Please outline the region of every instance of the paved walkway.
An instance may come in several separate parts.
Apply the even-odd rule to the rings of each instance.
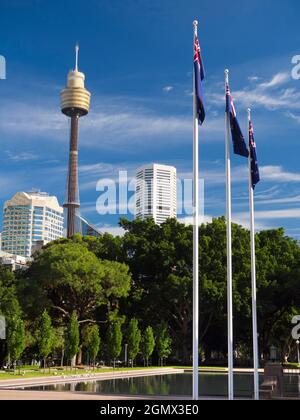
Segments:
[[[150,399],[154,400],[165,399],[185,399],[183,396],[177,397],[147,396],[106,395],[92,394],[81,392],[64,392],[42,391],[24,391],[25,387],[36,387],[45,385],[93,381],[116,379],[146,376],[151,376],[171,374],[185,372],[181,369],[162,368],[147,370],[133,370],[93,374],[84,374],[61,376],[53,376],[33,378],[9,379],[0,381],[0,400],[140,400]]]
[[[32,391],[10,390],[0,390],[0,400],[188,400],[192,397],[175,396],[169,397],[171,396],[162,397],[164,396],[143,396],[109,395],[105,395],[93,394],[77,392],[61,392],[39,391]]]

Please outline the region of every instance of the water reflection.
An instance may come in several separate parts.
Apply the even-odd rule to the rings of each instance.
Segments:
[[[36,387],[26,388],[32,390],[56,391],[61,392],[65,391],[95,393],[100,394],[119,394],[142,395],[171,395],[188,396],[192,394],[192,374],[183,373],[177,374],[137,377],[96,381],[77,382]],[[223,397],[227,396],[227,374],[206,374],[202,373],[199,378],[199,389],[200,395],[206,397],[210,396]],[[253,393],[253,375],[247,374],[236,374],[234,378],[235,397],[252,397]],[[285,395],[300,397],[300,376],[296,375],[285,375]]]

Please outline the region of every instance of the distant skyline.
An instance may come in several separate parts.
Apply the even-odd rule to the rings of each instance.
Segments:
[[[153,162],[176,166],[179,177],[192,177],[192,115],[193,19],[199,19],[199,36],[207,77],[203,85],[208,119],[200,130],[200,175],[205,181],[205,218],[225,215],[224,118],[224,69],[229,67],[232,93],[243,132],[247,135],[247,108],[251,107],[262,182],[256,187],[256,225],[258,229],[284,227],[288,235],[300,239],[300,176],[299,153],[300,113],[300,81],[292,78],[292,57],[300,54],[298,22],[300,3],[295,0],[287,0],[284,5],[278,0],[222,3],[218,0],[189,1],[127,0],[88,0],[83,3],[77,0],[44,2],[39,0],[2,0],[0,7],[0,54],[6,58],[8,79],[0,81],[0,207],[18,191],[27,191],[35,188],[58,196],[60,203],[64,202],[68,152],[68,123],[60,111],[59,93],[66,83],[67,72],[74,67],[74,48],[77,41],[80,45],[79,68],[86,73],[86,87],[92,93],[91,112],[81,123],[79,148],[80,192],[83,216],[103,230],[118,233],[118,216],[99,216],[96,211],[97,181],[102,178],[118,179],[118,170],[128,170],[129,176],[134,177],[136,167]],[[248,224],[248,201],[247,162],[233,155],[232,159],[233,203],[233,220],[244,225]]]

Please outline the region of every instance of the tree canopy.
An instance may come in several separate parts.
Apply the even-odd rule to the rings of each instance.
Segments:
[[[63,239],[50,243],[35,255],[28,271],[14,273],[0,265],[0,312],[9,320],[15,317],[24,321],[29,335],[34,336],[36,321],[46,309],[51,318],[55,331],[64,331],[76,310],[79,333],[77,352],[83,340],[83,327],[93,326],[99,329],[102,343],[100,351],[114,359],[120,356],[123,340],[122,325],[129,325],[131,320],[137,320],[134,327],[144,331],[141,349],[145,355],[145,331],[150,326],[157,333],[159,326],[164,325],[172,342],[172,358],[183,363],[190,363],[192,351],[192,228],[172,219],[159,226],[151,219],[130,221],[122,218],[120,224],[126,232],[123,237],[117,237],[107,234],[94,238],[76,235],[71,239]],[[294,315],[300,313],[300,247],[296,241],[286,236],[282,228],[258,232],[256,236],[258,324],[260,352],[267,355],[271,345],[277,346],[283,355],[289,353],[291,346],[291,322]],[[200,304],[200,326],[201,356],[207,361],[213,358],[226,358],[227,341],[226,223],[224,218],[219,218],[201,226],[199,230]],[[249,230],[233,223],[232,229],[233,255],[234,333],[236,353],[249,360],[252,354],[251,283],[250,244]],[[35,344],[28,340],[31,353],[35,353]]]

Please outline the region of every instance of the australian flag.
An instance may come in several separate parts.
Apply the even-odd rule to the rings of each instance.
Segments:
[[[252,188],[255,189],[255,186],[259,183],[260,179],[259,169],[258,166],[256,149],[256,145],[254,137],[254,131],[253,126],[251,121],[249,121],[249,146],[250,154],[251,170]]]
[[[232,97],[230,91],[229,85],[227,83],[226,88],[226,111],[230,116],[230,123],[234,153],[241,156],[249,158],[249,152],[243,135],[238,122],[236,113]]]
[[[195,83],[196,105],[197,116],[199,120],[199,124],[202,125],[205,119],[205,115],[204,100],[203,95],[202,82],[205,77],[205,73],[202,59],[201,54],[200,44],[199,43],[198,38],[195,34],[194,43],[194,63]]]

